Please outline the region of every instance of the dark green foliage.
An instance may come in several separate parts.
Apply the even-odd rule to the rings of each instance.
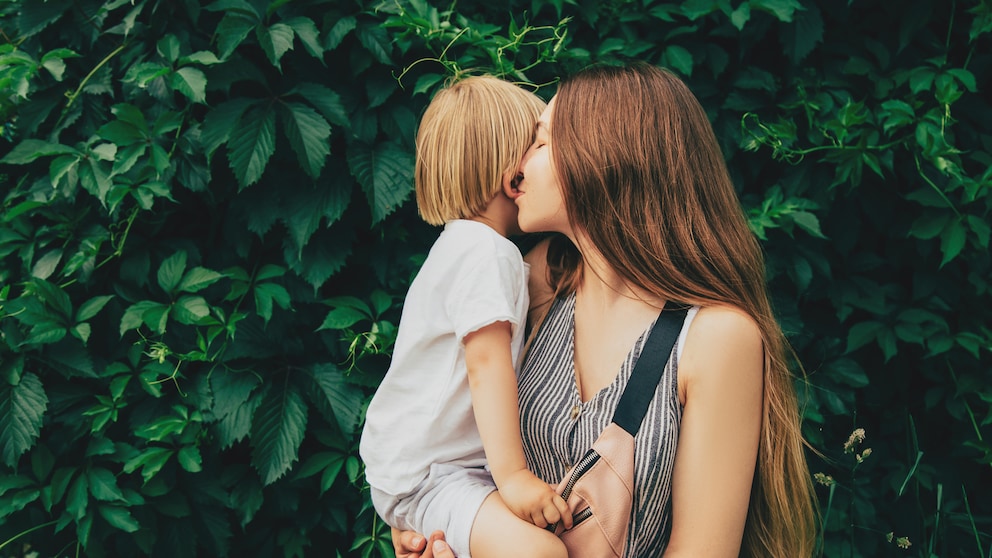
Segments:
[[[453,7],[406,0],[375,3],[320,0],[5,0],[0,3],[0,542],[4,556],[28,543],[43,556],[371,556],[392,554],[387,530],[369,506],[357,445],[365,404],[387,367],[403,295],[436,231],[419,222],[412,198],[413,141],[417,120],[432,93],[451,75],[487,71],[530,85],[548,99],[558,76],[591,62],[635,56],[673,69],[685,78],[709,112],[755,231],[764,241],[777,309],[809,377],[803,395],[811,468],[820,482],[824,556],[992,557],[992,375],[992,263],[989,252],[992,199],[992,6],[988,2],[752,0],[459,2]]]

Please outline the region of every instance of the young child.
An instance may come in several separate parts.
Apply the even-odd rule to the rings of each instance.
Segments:
[[[534,549],[530,556],[567,557],[562,541],[542,528],[561,519],[572,522],[567,506],[554,489],[527,470],[520,437],[515,369],[523,343],[528,305],[527,268],[517,247],[505,237],[519,233],[514,202],[508,195],[520,160],[532,139],[535,124],[545,104],[535,95],[496,77],[478,76],[461,79],[437,93],[422,117],[416,143],[416,195],[420,216],[430,224],[445,226],[406,295],[391,365],[368,408],[360,449],[376,512],[392,527],[424,533],[441,530],[459,558],[505,556],[506,540],[514,541],[514,548]]]

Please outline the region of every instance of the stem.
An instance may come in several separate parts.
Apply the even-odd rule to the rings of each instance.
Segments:
[[[962,494],[966,512],[968,516],[978,549],[978,556],[983,556],[983,548],[977,527],[972,513],[970,507],[965,487],[962,483]]]
[[[65,110],[68,110],[80,93],[82,88],[86,85],[93,75],[115,56],[121,52],[127,45],[127,43],[125,43],[116,48],[103,59],[84,77],[75,91],[67,96],[69,100],[63,112],[64,115]]]
[[[946,195],[930,178],[926,176],[922,169],[918,155],[914,153],[914,160],[919,175],[943,200],[947,205],[955,214],[959,218],[963,217],[957,209],[951,201]]]
[[[9,539],[1,543],[0,544],[0,549],[2,549],[19,538],[38,530],[55,524],[59,521],[54,520],[52,521],[38,525],[23,531],[15,535]]]

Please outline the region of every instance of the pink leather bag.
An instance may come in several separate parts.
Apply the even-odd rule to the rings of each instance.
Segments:
[[[654,394],[682,327],[688,308],[669,302],[661,313],[644,346],[615,411],[612,423],[606,427],[580,461],[566,473],[556,490],[565,500],[573,514],[573,528],[565,530],[561,523],[547,527],[564,541],[570,558],[622,558],[626,544],[632,510],[634,482],[634,439]]]

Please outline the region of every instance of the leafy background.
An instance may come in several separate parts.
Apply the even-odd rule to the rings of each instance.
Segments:
[[[418,221],[412,197],[412,145],[417,121],[432,92],[449,76],[487,71],[521,83],[549,99],[559,76],[591,62],[630,56],[672,68],[690,84],[710,114],[754,229],[764,242],[777,310],[808,375],[799,385],[825,526],[820,546],[824,556],[992,557],[992,432],[990,214],[992,203],[992,5],[986,0],[884,2],[880,0],[486,1],[200,0],[2,0],[0,4],[0,547],[3,556],[391,556],[388,530],[371,512],[356,447],[365,404],[386,369],[404,292],[437,231]]]

